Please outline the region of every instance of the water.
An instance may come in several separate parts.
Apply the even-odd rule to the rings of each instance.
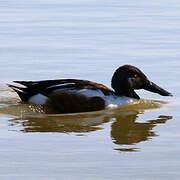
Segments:
[[[180,117],[179,109],[180,105],[180,84],[177,79],[180,75],[180,54],[179,47],[180,37],[179,33],[180,29],[179,12],[180,2],[176,0],[172,2],[168,0],[150,1],[121,1],[115,0],[109,1],[101,0],[97,1],[89,0],[50,1],[50,0],[26,1],[2,0],[0,7],[0,66],[0,105],[1,109],[0,120],[0,142],[1,146],[0,155],[0,178],[4,180],[39,179],[63,179],[67,180],[74,179],[121,179],[125,180],[134,179],[140,180],[169,179],[179,179],[180,171],[179,151],[180,147],[179,139]],[[144,91],[137,92],[142,98],[159,101],[160,107],[152,101],[142,100],[138,106],[133,106],[84,114],[53,116],[48,116],[41,113],[34,112],[34,107],[18,104],[18,98],[14,92],[6,87],[6,83],[10,83],[14,80],[34,80],[64,78],[76,78],[92,80],[110,86],[111,76],[115,69],[124,64],[131,64],[140,68],[152,81],[166,89],[174,95],[173,97],[164,97]]]

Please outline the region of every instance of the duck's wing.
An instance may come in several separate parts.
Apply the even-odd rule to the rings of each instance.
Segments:
[[[29,98],[37,94],[41,94],[48,97],[48,96],[52,95],[53,92],[58,91],[74,90],[87,89],[96,90],[98,89],[102,91],[104,95],[108,95],[113,93],[113,91],[109,88],[101,84],[96,83],[91,81],[74,79],[56,79],[58,80],[53,80],[35,81],[14,81],[14,82],[22,85],[25,87],[20,87],[12,85],[7,85],[17,92],[22,101],[28,102]]]

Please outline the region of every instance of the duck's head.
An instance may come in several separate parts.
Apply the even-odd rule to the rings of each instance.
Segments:
[[[119,95],[140,99],[140,98],[136,93],[134,90],[137,89],[144,89],[152,92],[157,93],[163,96],[172,96],[172,94],[165,90],[160,87],[154,83],[149,80],[148,79],[144,73],[136,67],[129,65],[125,65],[120,67],[115,71],[115,72],[112,78],[111,85],[112,87],[118,95]]]

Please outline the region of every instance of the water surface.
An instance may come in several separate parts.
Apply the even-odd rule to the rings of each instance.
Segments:
[[[7,0],[1,2],[0,9],[0,55],[0,142],[1,146],[0,155],[0,178],[9,180],[34,179],[93,179],[121,179],[125,180],[134,179],[141,180],[179,179],[179,169],[180,165],[179,156],[180,145],[179,141],[180,115],[179,109],[180,105],[180,84],[178,80],[180,63],[180,40],[179,1],[162,0],[158,1],[127,1],[123,2],[116,0],[109,1],[101,0],[97,1],[89,0],[52,1],[48,0],[29,1],[25,0],[19,1]],[[96,112],[64,115],[45,115],[41,110],[31,105],[19,104],[18,96],[5,85],[15,80],[34,80],[64,78],[76,78],[92,80],[110,86],[111,77],[114,70],[124,64],[131,64],[140,68],[154,82],[172,93],[174,97],[164,97],[144,91],[136,91],[143,99],[139,104]]]

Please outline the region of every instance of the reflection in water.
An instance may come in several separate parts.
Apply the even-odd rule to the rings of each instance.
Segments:
[[[85,114],[80,114],[78,115],[72,115],[52,116],[48,116],[44,115],[40,116],[33,116],[17,118],[13,119],[8,122],[10,122],[9,126],[17,126],[21,125],[22,129],[19,131],[28,132],[59,132],[63,133],[76,132],[81,132],[81,133],[94,131],[102,128],[98,127],[98,125],[100,125],[106,122],[108,122],[109,119],[104,115],[92,114],[87,115]]]
[[[116,116],[116,120],[112,125],[111,132],[111,136],[115,144],[124,145],[132,145],[138,143],[142,141],[145,141],[149,139],[153,136],[157,136],[153,130],[153,126],[154,127],[159,123],[165,123],[168,119],[172,119],[172,117],[170,116],[160,116],[155,120],[148,121],[144,122],[136,122],[137,114],[134,114],[122,113],[121,116]]]
[[[140,150],[136,148],[116,148],[113,150],[117,150],[123,152],[138,152]]]
[[[135,122],[137,117],[138,117],[138,114],[129,114],[129,116],[126,112],[126,115],[122,116],[116,116],[116,121],[112,124],[111,131],[111,136],[113,143],[120,145],[134,145],[142,141],[146,141],[150,139],[154,136],[158,136],[157,135],[153,130],[153,127],[160,123],[165,123],[167,120],[172,119],[172,116],[160,116],[156,119],[143,122]],[[135,152],[140,151],[136,148],[116,148],[115,150],[126,152]]]
[[[152,130],[156,125],[160,123],[165,123],[169,119],[173,118],[170,116],[160,116],[156,119],[142,122],[136,122],[136,120],[140,114],[139,112],[135,111],[128,111],[130,112],[119,111],[118,113],[117,108],[115,111],[111,110],[112,111],[101,111],[97,112],[66,115],[51,115],[53,116],[43,114],[34,116],[23,116],[9,120],[10,124],[8,125],[12,127],[17,131],[28,132],[55,132],[66,133],[75,132],[82,133],[94,131],[102,128],[102,124],[112,121],[111,130],[111,136],[113,143],[120,145],[133,145],[138,143],[142,141],[147,141],[152,137],[158,135]],[[132,151],[135,149],[120,149],[123,151]],[[17,127],[22,127],[19,131]]]
[[[83,133],[80,135],[84,135],[84,133],[98,130],[102,128],[102,124],[106,123],[111,122],[111,136],[113,144],[122,145],[134,145],[142,141],[146,141],[157,135],[153,130],[156,125],[160,123],[165,123],[169,119],[173,118],[170,116],[160,116],[153,120],[144,120],[144,122],[136,122],[137,118],[143,113],[145,109],[158,108],[160,106],[151,101],[145,101],[143,100],[137,104],[133,104],[129,105],[119,108],[113,109],[109,109],[102,111],[85,113],[60,115],[47,115],[43,113],[40,106],[27,105],[23,104],[9,105],[8,107],[0,108],[0,113],[12,115],[16,117],[10,120],[9,119],[9,124],[10,130],[17,131],[26,132],[48,132],[69,133],[73,132],[78,133]],[[116,148],[116,150],[123,151],[127,152],[138,151],[138,149],[130,147],[131,148],[126,148]]]
[[[144,141],[148,139],[148,137],[155,136],[155,134],[152,130],[152,129],[155,125],[156,124],[146,123],[141,123],[135,122],[136,118],[137,118],[137,114],[125,113],[126,114],[122,114],[121,117],[116,117],[116,121],[112,124],[111,132],[111,136],[113,140],[114,143],[117,144],[123,145],[126,144],[131,145],[139,142]]]

